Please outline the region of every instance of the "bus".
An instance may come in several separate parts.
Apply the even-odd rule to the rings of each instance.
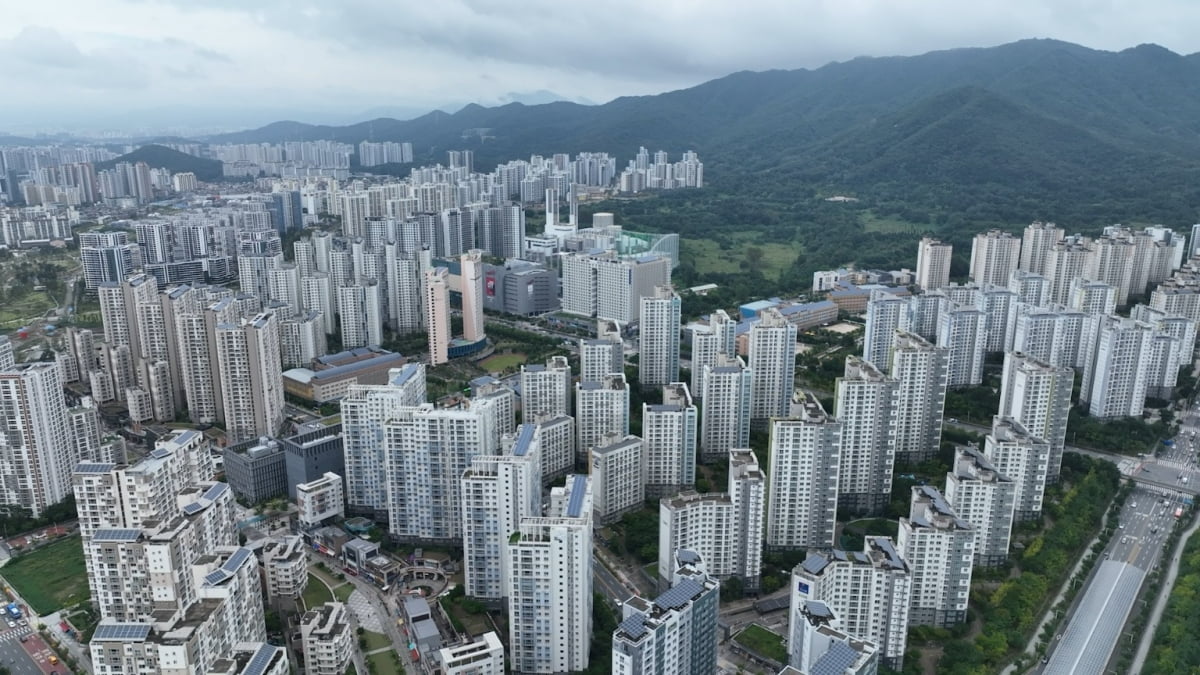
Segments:
[[[1182,507],[1177,507],[1174,512],[1174,517],[1177,519],[1181,517],[1183,513],[1183,511]]]

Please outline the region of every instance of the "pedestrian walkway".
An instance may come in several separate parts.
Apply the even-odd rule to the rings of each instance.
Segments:
[[[348,608],[354,613],[360,625],[367,630],[377,633],[385,633],[385,628],[373,604],[364,592],[356,588],[349,597],[347,603]]]

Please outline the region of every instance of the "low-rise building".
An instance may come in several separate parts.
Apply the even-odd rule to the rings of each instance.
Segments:
[[[284,392],[315,403],[324,403],[340,399],[346,395],[350,387],[355,384],[380,385],[388,383],[389,370],[403,366],[407,360],[401,355],[371,345],[313,359],[312,368],[296,368],[283,372]]]
[[[272,599],[279,598],[296,598],[300,597],[308,583],[306,548],[301,538],[297,536],[286,536],[266,543],[261,550],[261,558],[266,580],[268,597]]]
[[[355,647],[354,634],[349,622],[346,606],[338,602],[329,602],[311,609],[301,617],[300,625],[305,663],[305,672],[311,675],[343,675],[348,671]]]
[[[437,653],[442,675],[504,675],[505,657],[504,647],[495,632],[488,631],[474,641],[460,645],[442,648]]]
[[[302,483],[295,486],[299,527],[307,529],[318,527],[331,519],[343,517],[345,512],[345,504],[343,480],[337,473],[327,472],[321,478],[307,483]]]

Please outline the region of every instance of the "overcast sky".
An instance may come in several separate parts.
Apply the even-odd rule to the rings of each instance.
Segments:
[[[905,55],[956,47],[990,46],[1029,37],[1052,37],[1112,51],[1151,41],[1180,53],[1200,52],[1200,1],[1192,0],[582,0],[10,0],[0,5],[0,130],[25,131],[56,126],[251,126],[282,118],[338,123],[359,119],[367,113],[419,111],[476,101],[489,106],[545,90],[569,99],[603,102],[621,95],[648,94],[690,86],[739,70],[813,67],[858,56]]]

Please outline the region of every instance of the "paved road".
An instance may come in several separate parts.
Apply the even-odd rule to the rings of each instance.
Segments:
[[[593,556],[593,567],[594,587],[600,591],[605,597],[617,603],[623,603],[636,594],[624,586],[602,562],[599,558]]]
[[[27,626],[14,629],[6,628],[0,635],[0,664],[7,668],[15,675],[42,675],[44,671],[27,651],[24,644],[20,642],[20,637],[31,633],[32,629]]]

